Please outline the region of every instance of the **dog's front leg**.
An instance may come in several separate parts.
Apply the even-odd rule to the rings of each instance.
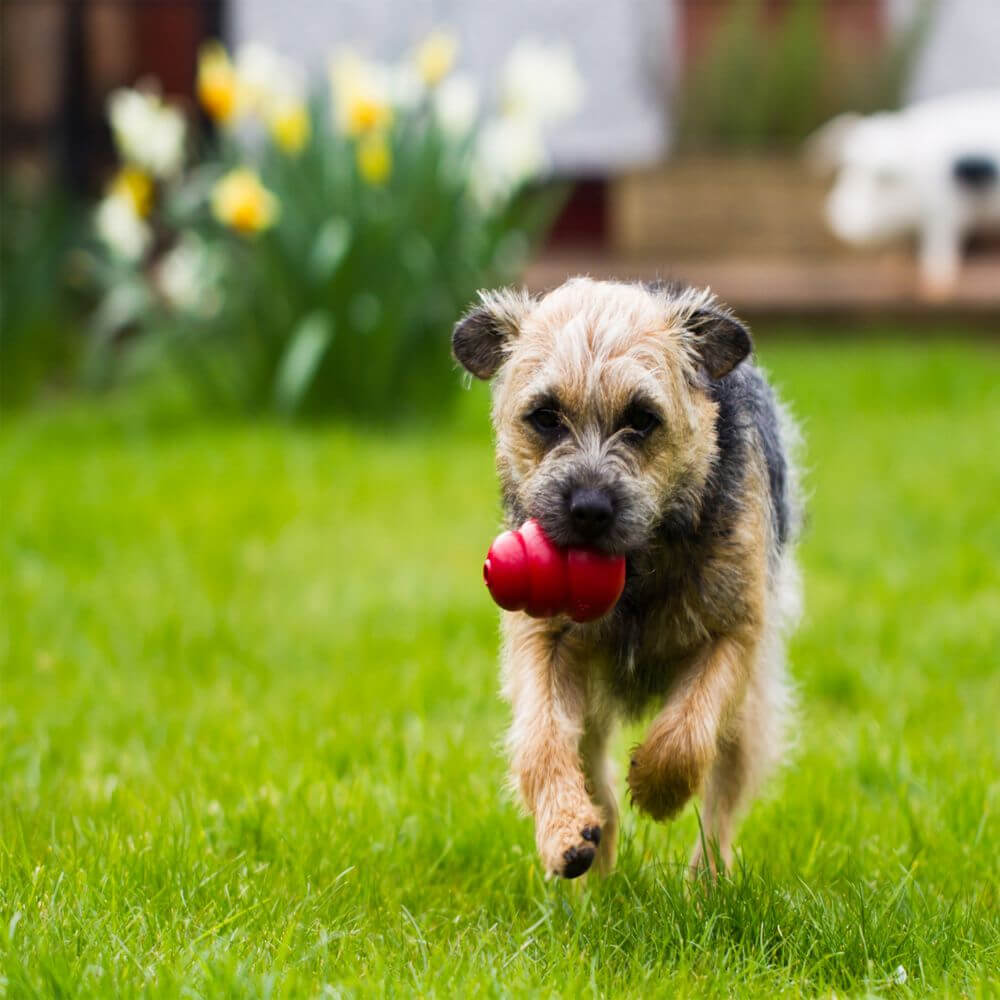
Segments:
[[[591,868],[601,837],[601,814],[588,795],[579,751],[587,705],[587,681],[578,652],[566,634],[521,615],[510,615],[506,623],[507,639],[504,658],[505,692],[513,708],[513,720],[507,741],[514,777],[527,809],[534,816],[537,848],[547,873],[575,879]]]
[[[744,691],[753,646],[745,636],[727,636],[716,640],[697,658],[671,693],[666,704],[654,721],[645,740],[633,753],[628,778],[633,803],[656,820],[668,819],[677,813],[701,784],[717,752],[720,730]]]

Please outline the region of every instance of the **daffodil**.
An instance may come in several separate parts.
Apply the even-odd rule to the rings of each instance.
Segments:
[[[388,77],[383,67],[364,61],[354,53],[341,53],[331,62],[330,75],[337,126],[347,135],[356,137],[387,128],[392,122],[393,110],[390,98],[391,91]]]
[[[151,177],[144,171],[135,166],[127,165],[120,169],[111,182],[110,189],[111,194],[128,199],[131,203],[136,215],[142,218],[148,217],[152,207],[154,187]]]
[[[372,132],[387,125],[391,121],[392,113],[387,104],[381,103],[365,95],[358,94],[350,101],[347,119],[348,125],[347,131],[352,135],[358,135]]]
[[[311,126],[307,107],[303,102],[293,101],[284,104],[276,108],[271,115],[269,125],[272,137],[280,149],[291,155],[296,155],[308,144],[311,133]]]
[[[216,183],[212,192],[212,212],[219,221],[244,235],[256,233],[269,228],[276,220],[279,210],[279,203],[273,194],[262,184],[258,175],[249,168],[242,167],[231,170]]]
[[[374,132],[361,138],[357,146],[357,162],[359,173],[365,182],[373,186],[382,185],[388,179],[392,168],[392,160],[391,151],[384,135],[378,132]]]
[[[222,254],[193,233],[188,232],[183,234],[175,245],[161,257],[153,274],[157,289],[164,300],[173,309],[206,317],[215,314],[221,307],[220,283],[224,267]]]
[[[431,33],[417,48],[415,58],[418,71],[426,86],[434,87],[449,74],[454,65],[458,49],[458,41],[454,34],[443,30],[438,30]]]
[[[177,173],[183,163],[186,129],[184,117],[177,109],[166,104],[158,94],[136,89],[122,88],[112,92],[108,99],[107,112],[116,149],[124,160],[141,168],[156,177],[167,178]]]
[[[432,105],[438,125],[448,135],[461,138],[468,134],[475,124],[479,109],[479,93],[475,80],[469,74],[457,73],[452,75],[434,90]]]
[[[269,123],[287,106],[304,103],[305,81],[302,69],[293,62],[268,47],[256,42],[250,42],[240,47],[235,56],[235,71],[239,82],[241,110],[256,113],[260,118]]]
[[[526,117],[503,116],[486,122],[477,135],[472,164],[472,189],[478,201],[486,207],[493,206],[526,183],[543,173],[549,163],[540,127],[536,120]]]
[[[152,232],[149,226],[137,213],[131,197],[120,193],[111,192],[103,198],[97,207],[94,217],[94,224],[97,235],[115,256],[123,260],[135,263],[141,259],[152,242]]]
[[[504,113],[509,116],[530,118],[540,123],[552,122],[569,117],[578,111],[583,101],[584,85],[569,45],[563,44],[546,44],[530,37],[517,43],[506,58],[501,75],[501,100]]]
[[[212,119],[223,124],[231,122],[239,113],[240,97],[240,86],[238,76],[225,48],[219,42],[210,42],[202,46],[198,58],[197,95],[202,106]]]

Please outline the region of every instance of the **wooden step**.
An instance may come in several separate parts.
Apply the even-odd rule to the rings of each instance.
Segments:
[[[683,156],[662,167],[623,175],[611,181],[608,209],[611,245],[616,252],[631,254],[663,253],[684,258],[744,254],[800,254],[838,256],[848,251],[829,233],[822,211],[830,181],[811,171],[801,158],[790,156]]]
[[[785,255],[684,258],[668,254],[628,255],[602,252],[570,251],[544,253],[529,267],[524,283],[536,293],[555,286],[571,276],[584,273],[595,278],[634,280],[673,278],[708,286],[735,309],[748,315],[763,314],[793,317],[837,316],[894,317],[919,320],[941,320],[953,317],[972,317],[1000,335],[1000,255],[988,252],[967,260],[952,298],[931,302],[921,296],[916,265],[907,253],[859,254],[824,258]]]

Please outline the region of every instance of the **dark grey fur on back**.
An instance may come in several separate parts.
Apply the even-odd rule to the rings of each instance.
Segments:
[[[712,555],[731,533],[744,501],[747,466],[757,451],[766,464],[773,531],[771,559],[776,559],[791,539],[796,518],[776,399],[762,372],[748,359],[721,380],[706,380],[705,388],[718,407],[715,429],[719,453],[704,492],[683,505],[672,507],[660,522],[652,548],[629,559],[626,589],[612,617],[613,660],[617,665],[610,682],[621,702],[637,713],[653,695],[661,694],[674,678],[674,664],[643,658],[644,630],[655,609],[670,605],[678,594],[697,593],[702,604],[724,619],[726,608],[738,608],[740,595],[724,579],[708,578],[704,571]]]
[[[789,495],[788,464],[782,441],[777,406],[772,390],[760,370],[753,363],[743,363],[724,378],[710,383],[708,391],[720,409],[716,424],[720,457],[710,494],[706,499],[706,510],[710,511],[716,506],[724,509],[737,477],[742,476],[747,449],[755,444],[760,448],[767,466],[774,534],[779,550],[788,542],[792,520],[791,499]]]

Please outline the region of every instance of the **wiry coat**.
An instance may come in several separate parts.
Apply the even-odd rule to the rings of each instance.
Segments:
[[[535,820],[538,848],[549,871],[571,877],[586,871],[596,854],[605,869],[613,862],[618,807],[605,746],[614,718],[659,708],[646,740],[633,752],[628,779],[633,802],[657,819],[675,814],[693,792],[705,786],[705,829],[728,862],[733,815],[781,752],[787,694],[780,638],[796,612],[798,588],[791,549],[800,519],[796,480],[788,450],[794,431],[751,358],[747,330],[707,292],[669,285],[648,287],[574,279],[535,302],[522,294],[492,293],[455,328],[455,356],[478,377],[493,377],[497,464],[509,526],[535,516],[557,544],[581,544],[568,506],[580,490],[599,491],[615,514],[594,545],[626,556],[626,589],[612,613],[590,625],[504,614],[504,689],[515,714],[508,741],[515,779]],[[559,423],[552,430],[537,425],[538,412],[554,414]]]

